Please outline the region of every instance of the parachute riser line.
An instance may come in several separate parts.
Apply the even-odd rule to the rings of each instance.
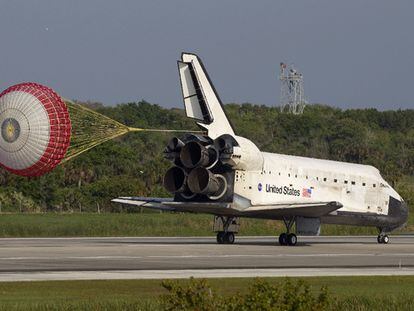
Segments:
[[[176,132],[177,133],[190,133],[205,134],[205,132],[204,131],[186,130],[165,129],[147,129],[130,127],[129,126],[128,131],[133,132],[145,131],[148,132],[159,132],[172,133]]]

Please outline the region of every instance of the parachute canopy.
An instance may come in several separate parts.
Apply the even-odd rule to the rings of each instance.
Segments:
[[[62,161],[70,144],[71,130],[71,122],[66,104],[52,89],[35,83],[23,83],[8,88],[0,94],[0,125],[1,129],[0,142],[0,165],[13,173],[24,176],[40,176],[53,169]]]

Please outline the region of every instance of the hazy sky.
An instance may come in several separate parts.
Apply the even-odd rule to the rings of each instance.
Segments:
[[[197,52],[202,59],[221,97],[224,102],[250,102],[258,104],[274,105],[279,103],[278,64],[282,61],[294,64],[304,74],[306,95],[309,101],[323,103],[343,108],[374,107],[381,109],[414,108],[414,1],[365,0],[351,1],[273,1],[194,1],[151,0],[145,1],[73,1],[0,0],[0,90],[21,81],[35,81],[52,87],[64,97],[85,100],[94,100],[112,104],[143,99],[167,107],[182,106],[176,62],[182,51]]]

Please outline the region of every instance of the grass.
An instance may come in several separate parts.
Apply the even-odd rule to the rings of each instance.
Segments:
[[[32,282],[0,283],[0,310],[149,310],[160,310],[159,297],[167,292],[162,288],[160,280],[106,280],[104,281],[68,281]],[[317,291],[323,286],[327,286],[334,301],[331,309],[354,310],[411,310],[414,306],[414,277],[406,276],[373,276],[371,277],[313,277],[304,279],[312,286],[312,290]],[[245,278],[228,278],[224,279],[209,279],[208,281],[214,289],[223,295],[230,295],[240,292],[246,292],[253,279]],[[265,278],[270,282],[280,284],[285,279],[279,278]],[[178,282],[188,282],[188,280],[181,280]]]
[[[86,236],[205,236],[212,235],[212,216],[200,214],[165,213],[123,213],[113,214],[77,213],[70,214],[52,213],[42,214],[0,214],[0,237],[63,237]],[[284,228],[282,222],[269,220],[242,219],[240,235],[278,235]],[[324,225],[321,230],[323,235],[355,235],[362,234],[377,235],[376,228]]]

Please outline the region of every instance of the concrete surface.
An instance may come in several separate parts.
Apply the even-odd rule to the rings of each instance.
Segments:
[[[0,239],[0,281],[25,280],[92,279],[171,278],[195,276],[202,277],[285,276],[342,275],[414,275],[414,236],[391,236],[389,245],[377,244],[375,236],[367,237],[299,237],[298,246],[278,246],[276,237],[237,237],[235,245],[217,245],[214,237],[201,237],[179,238],[172,237],[106,238],[9,238]]]

